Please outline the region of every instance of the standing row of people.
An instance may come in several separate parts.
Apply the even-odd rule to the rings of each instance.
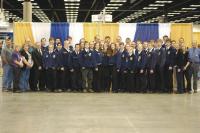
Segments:
[[[186,48],[183,44],[176,44],[176,42],[171,40],[165,36],[162,41],[161,39],[141,43],[141,41],[133,42],[128,38],[124,44],[118,36],[116,43],[111,43],[109,37],[105,37],[105,41],[100,41],[96,36],[94,41],[89,43],[83,39],[80,40],[80,43],[75,45],[74,48],[70,45],[71,41],[71,38],[65,40],[63,46],[58,38],[54,43],[54,38],[50,38],[48,47],[46,44],[46,39],[42,37],[41,41],[32,46],[28,38],[22,49],[18,48],[20,47],[16,45],[13,52],[10,47],[11,40],[6,40],[6,48],[2,50],[2,56],[4,71],[4,75],[3,84],[4,90],[10,90],[12,87],[12,73],[13,75],[13,91],[18,92],[30,90],[35,91],[44,91],[59,92],[63,91],[90,92],[131,92],[144,93],[149,92],[172,93],[174,86],[174,73],[176,74],[177,88],[177,93],[191,92],[191,79],[193,75],[193,86],[194,92],[197,92],[197,76],[200,60],[200,51],[194,42],[192,48],[188,50]]]

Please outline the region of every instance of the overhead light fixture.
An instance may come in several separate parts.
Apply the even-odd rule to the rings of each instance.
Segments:
[[[169,16],[175,16],[171,14],[168,14],[170,15],[166,15]]]
[[[107,6],[122,6],[124,4],[115,4],[111,3],[113,4],[107,4]]]
[[[128,1],[126,0],[110,0],[110,2],[117,3],[123,3]]]
[[[80,2],[80,0],[63,0],[66,2]]]
[[[172,3],[174,1],[157,1],[154,3]]]
[[[145,7],[142,9],[149,10],[155,10],[159,8],[157,7]]]
[[[165,4],[150,4],[149,6],[155,7],[153,6],[157,7],[162,6],[160,7],[165,6]]]
[[[178,12],[174,12],[172,13],[167,13],[170,14],[181,14]]]
[[[198,8],[196,8],[182,8],[182,10],[194,10]]]
[[[173,12],[178,12],[182,13],[185,12],[189,12],[187,11],[175,11]]]
[[[200,5],[190,5],[190,7],[200,7]]]

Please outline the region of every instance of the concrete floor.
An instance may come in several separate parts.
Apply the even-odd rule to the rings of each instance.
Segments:
[[[91,94],[69,93],[62,93],[58,94],[52,93],[26,93],[22,94],[4,93],[0,92],[0,133],[200,133],[200,93],[191,95],[187,94],[180,95],[172,94]]]

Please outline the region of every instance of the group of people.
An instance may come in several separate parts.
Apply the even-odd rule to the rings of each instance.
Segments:
[[[170,93],[174,92],[174,88],[177,88],[177,93],[197,93],[197,85],[200,60],[200,50],[197,46],[197,43],[193,42],[191,48],[186,48],[183,37],[178,42],[171,40],[168,36],[164,36],[163,39],[153,40],[143,42],[139,40],[134,42],[128,37],[124,43],[119,35],[114,43],[111,42],[111,38],[107,36],[101,41],[99,36],[95,36],[93,41],[87,42],[83,37],[78,44],[72,45],[72,38],[69,37],[62,43],[60,39],[49,38],[48,45],[45,38],[33,45],[28,37],[22,47],[16,44],[13,47],[11,38],[7,38],[5,41],[5,45],[2,50],[1,54],[3,69],[3,91],[23,92],[32,91],[65,92],[108,92],[112,91],[114,93],[122,92],[135,93]],[[193,88],[191,88],[191,81],[193,81]]]

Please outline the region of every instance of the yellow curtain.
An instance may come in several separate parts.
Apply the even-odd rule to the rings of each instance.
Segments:
[[[24,43],[26,39],[26,38],[30,38],[32,45],[34,42],[34,38],[33,36],[31,23],[27,23],[24,22],[20,23],[14,23],[14,29],[13,27],[14,35],[14,45],[17,45],[22,46]]]
[[[111,41],[114,42],[119,33],[119,24],[113,23],[103,23],[105,24],[101,23],[86,23],[82,24],[84,25],[84,36],[87,41],[92,41],[94,40],[94,36],[99,35],[102,40],[103,38],[104,40],[105,36],[109,36],[111,37]]]
[[[184,38],[186,47],[191,47],[192,39],[192,24],[188,24],[184,23],[185,24],[178,23],[174,23],[176,24],[171,24],[171,38],[172,40],[176,40],[177,43],[181,37]]]
[[[196,44],[200,44],[200,32],[193,32],[193,41],[196,42],[198,43]]]

